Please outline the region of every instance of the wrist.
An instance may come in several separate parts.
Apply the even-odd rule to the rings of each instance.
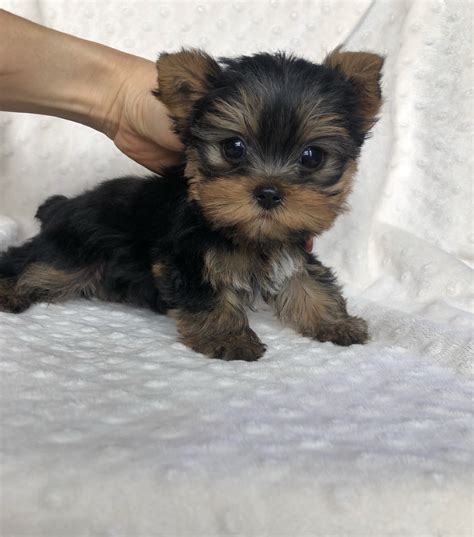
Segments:
[[[115,50],[104,47],[98,56],[94,69],[94,78],[98,83],[93,86],[94,90],[92,92],[86,88],[84,102],[87,113],[87,120],[89,125],[102,132],[113,140],[122,122],[134,123],[136,128],[140,130],[140,119],[142,115],[138,112],[143,108],[143,100],[150,97],[152,89],[156,87],[157,83],[156,69],[154,63],[148,60]]]
[[[70,76],[63,76],[53,96],[51,105],[57,109],[51,114],[81,123],[105,134],[112,139],[119,128],[128,79],[128,65],[132,63],[135,57],[123,52],[92,42],[67,35],[66,39],[69,47],[68,55],[74,67],[74,73]]]

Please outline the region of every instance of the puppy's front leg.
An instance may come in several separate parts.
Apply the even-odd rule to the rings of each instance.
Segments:
[[[196,351],[213,358],[219,358],[225,360],[236,360],[255,361],[263,355],[266,348],[255,333],[249,326],[247,317],[243,308],[234,292],[226,288],[217,293],[210,309],[196,312],[187,311],[183,309],[174,310],[174,316],[177,321],[178,331],[184,344]]]
[[[362,318],[350,316],[347,312],[345,301],[331,271],[324,266],[312,256],[302,269],[288,279],[278,294],[264,298],[272,305],[275,312],[282,322],[291,326],[303,335],[314,338],[320,341],[330,341],[336,344],[346,346],[356,343],[364,343],[368,340],[367,324]]]

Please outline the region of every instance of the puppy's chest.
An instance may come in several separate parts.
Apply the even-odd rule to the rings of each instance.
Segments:
[[[259,296],[273,296],[279,293],[289,279],[304,269],[304,262],[302,256],[295,250],[282,248],[268,253],[262,253],[236,250],[232,252],[217,250],[211,250],[206,253],[204,261],[204,277],[215,289],[230,288],[243,299],[250,304]]]

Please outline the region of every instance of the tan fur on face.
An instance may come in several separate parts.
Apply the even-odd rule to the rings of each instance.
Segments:
[[[225,131],[241,135],[247,138],[257,135],[258,127],[258,111],[262,108],[261,97],[257,94],[250,94],[241,90],[233,102],[221,100],[216,100],[213,104],[213,113],[204,116],[204,121],[211,123],[219,134]],[[206,133],[207,139],[210,135]]]
[[[379,84],[384,58],[376,54],[364,52],[345,52],[340,47],[334,51],[325,59],[324,64],[329,67],[339,69],[344,75],[349,80],[355,85],[359,92],[360,102],[360,108],[365,119],[365,123],[364,127],[367,132],[376,122],[376,117],[381,105],[381,94]]]
[[[331,194],[331,197],[335,197],[335,203],[340,204],[343,212],[346,208],[345,204],[348,196],[352,190],[354,176],[357,172],[358,168],[358,164],[356,160],[350,160],[346,165],[345,169],[341,177],[337,183],[324,189],[324,194]]]
[[[320,108],[320,103],[303,103],[300,104],[301,127],[301,138],[306,140],[315,141],[320,138],[329,140],[334,137],[343,137],[349,139],[349,133],[342,125],[343,118],[336,114],[326,114]]]
[[[254,240],[265,239],[286,240],[295,232],[304,230],[315,235],[320,234],[331,226],[334,220],[345,208],[345,202],[351,187],[351,180],[356,168],[356,163],[351,161],[337,184],[324,190],[312,185],[290,185],[283,182],[274,181],[284,195],[282,206],[272,211],[266,211],[260,208],[253,197],[254,190],[263,181],[247,177],[220,178],[210,181],[199,180],[199,174],[191,181],[190,193],[200,204],[205,215],[216,228],[234,227],[243,233],[248,238]]]
[[[339,205],[314,189],[306,186],[294,186],[286,185],[281,189],[285,196],[282,207],[269,211],[260,208],[253,198],[253,192],[258,183],[250,178],[228,179],[222,178],[208,183],[199,185],[200,199],[203,211],[207,218],[218,227],[229,227],[234,226],[252,241],[266,238],[285,241],[292,232],[306,230],[315,234],[319,234],[330,226],[338,213]]]

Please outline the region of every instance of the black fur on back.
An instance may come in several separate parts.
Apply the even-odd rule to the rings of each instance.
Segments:
[[[13,247],[0,255],[0,276],[16,278],[32,263],[44,263],[66,272],[95,267],[102,272],[101,284],[107,299],[126,302],[149,307],[164,314],[169,308],[181,307],[189,311],[202,310],[212,299],[212,289],[202,281],[202,253],[214,245],[232,249],[232,243],[219,232],[211,230],[196,204],[186,201],[187,181],[180,166],[167,169],[163,176],[151,175],[145,178],[125,177],[104,182],[95,188],[71,199],[60,196],[49,198],[39,209],[37,215],[42,223],[42,232],[20,247]],[[170,267],[171,272],[160,287],[154,279],[149,268],[158,260]]]

